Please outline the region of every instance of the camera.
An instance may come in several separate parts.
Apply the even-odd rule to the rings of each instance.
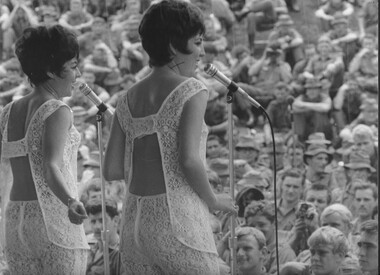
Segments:
[[[307,210],[312,206],[305,202],[302,202],[300,205],[299,210],[297,216],[297,218],[307,219],[309,220],[313,220],[314,216],[314,213],[311,213],[307,214]]]

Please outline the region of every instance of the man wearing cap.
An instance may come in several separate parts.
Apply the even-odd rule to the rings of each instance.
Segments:
[[[235,147],[236,154],[236,158],[246,160],[251,167],[253,167],[256,165],[260,150],[260,146],[252,135],[243,135],[239,137],[238,141]]]
[[[331,97],[322,91],[322,82],[315,78],[309,78],[305,85],[306,92],[296,98],[293,103],[294,123],[295,132],[301,142],[306,140],[306,139],[311,133],[318,132],[323,132],[330,141],[333,138],[332,127],[328,113],[331,109],[332,105]]]
[[[278,18],[278,20],[275,25],[275,29],[269,33],[268,40],[269,43],[274,42],[279,42],[284,52],[285,61],[291,65],[292,69],[296,63],[303,59],[303,53],[302,48],[303,42],[303,38],[299,32],[295,29],[293,20],[291,18],[288,14],[281,14]]]
[[[311,144],[308,148],[304,154],[304,161],[307,166],[305,175],[308,182],[308,184],[318,183],[322,184],[326,186],[331,190],[337,187],[337,182],[333,173],[331,172],[326,172],[326,166],[332,161],[333,155],[333,151],[331,148],[327,148],[319,144]]]

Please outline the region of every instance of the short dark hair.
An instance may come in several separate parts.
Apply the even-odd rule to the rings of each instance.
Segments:
[[[97,215],[98,214],[102,212],[102,200],[97,198],[96,199],[92,199],[87,202],[85,206],[85,207],[87,214]],[[112,218],[113,218],[119,214],[117,207],[117,202],[112,198],[106,198],[105,201],[106,213]]]
[[[170,62],[173,58],[173,53],[170,47],[171,44],[176,50],[188,55],[190,53],[187,47],[187,43],[190,38],[198,34],[205,34],[205,27],[201,10],[194,5],[183,1],[164,0],[156,4],[153,4],[145,13],[139,27],[139,32],[144,50],[147,52],[150,58],[149,63],[152,66],[162,66]]]
[[[330,204],[331,200],[331,196],[332,196],[330,189],[325,185],[321,183],[314,183],[304,189],[304,199],[306,199],[306,195],[308,191],[327,191],[327,204]]]
[[[372,183],[361,181],[363,180],[358,180],[353,182],[353,189],[354,197],[357,190],[364,190],[368,189],[372,190],[373,196],[376,201],[378,197],[378,189],[376,185]]]
[[[59,25],[55,25],[50,27],[42,26],[26,28],[20,38],[16,42],[16,47],[15,52],[21,65],[22,70],[27,76],[33,85],[38,85],[49,79],[47,72],[53,73],[59,76],[61,74],[64,64],[71,59],[79,56],[79,45],[75,34]]]
[[[304,175],[299,169],[295,168],[290,168],[286,170],[285,170],[281,176],[281,179],[282,181],[287,177],[302,178],[302,186],[304,186],[305,181],[305,177]]]

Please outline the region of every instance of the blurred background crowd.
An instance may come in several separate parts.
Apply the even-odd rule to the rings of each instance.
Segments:
[[[206,31],[204,38],[205,53],[195,77],[204,82],[210,91],[205,119],[209,129],[207,145],[207,161],[210,183],[216,193],[229,192],[229,161],[226,88],[203,71],[205,64],[211,63],[241,87],[264,107],[269,117],[274,131],[275,153],[269,123],[265,115],[237,95],[232,105],[234,125],[233,134],[236,201],[240,208],[238,223],[259,228],[266,236],[267,246],[272,249],[264,265],[268,273],[275,273],[273,226],[274,220],[273,200],[277,199],[279,228],[284,239],[280,254],[281,265],[291,261],[306,262],[311,259],[304,254],[307,249],[302,232],[306,232],[301,205],[307,205],[307,215],[313,214],[307,225],[310,234],[318,227],[324,225],[339,226],[328,223],[330,215],[336,215],[335,220],[341,221],[342,231],[352,244],[349,265],[358,267],[356,238],[360,233],[360,223],[377,217],[378,127],[378,0],[190,0],[204,12]],[[131,86],[149,73],[148,59],[139,39],[138,28],[143,13],[155,0],[2,0],[0,10],[0,108],[32,91],[14,54],[14,44],[25,28],[31,26],[61,24],[76,33],[80,44],[79,66],[82,80],[113,110],[119,99]],[[75,125],[82,134],[82,141],[78,155],[78,179],[81,199],[86,206],[100,196],[99,153],[96,117],[97,109],[80,91],[74,91],[74,96],[64,99],[73,111]],[[117,211],[121,211],[124,192],[127,187],[124,182],[106,182],[107,197],[116,205]],[[228,233],[229,224],[223,215],[212,215],[218,237]],[[85,223],[90,243],[96,243],[93,224]],[[107,143],[110,121],[103,123],[103,147]],[[263,216],[269,228],[260,228],[255,223],[258,214]],[[228,255],[221,251],[221,259],[227,269]],[[227,239],[217,238],[217,244]],[[277,198],[273,196],[276,187]],[[275,181],[274,170],[278,173]]]

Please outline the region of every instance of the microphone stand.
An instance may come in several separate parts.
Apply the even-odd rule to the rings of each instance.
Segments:
[[[105,190],[106,190],[104,177],[103,176],[103,148],[102,139],[103,141],[102,134],[102,125],[105,109],[99,110],[96,116],[97,124],[98,139],[98,143],[100,159],[100,167],[101,189],[101,194],[102,216],[102,221],[103,229],[101,233],[103,244],[104,271],[104,275],[110,275],[109,255],[108,236],[109,230],[107,230],[106,207],[105,201],[106,197]]]
[[[230,194],[232,199],[235,200],[234,172],[234,159],[233,130],[234,125],[233,120],[232,106],[233,98],[233,94],[234,90],[229,86],[228,88],[229,92],[227,93],[226,100],[228,104],[228,123],[229,157],[229,174]],[[236,221],[235,217],[231,215],[230,220],[231,234],[229,238],[230,263],[231,271],[231,275],[237,274],[236,250],[237,239],[235,235]]]
[[[270,126],[272,137],[273,143],[272,141],[274,168],[273,167],[274,175],[274,203],[276,211],[275,212],[275,249],[277,273],[279,275],[280,269],[279,265],[278,232],[277,198],[276,173],[276,149],[273,128],[270,118],[263,107],[260,105],[257,106],[257,102],[251,97],[247,94],[243,94],[238,92],[238,94],[242,96],[253,106],[259,109],[267,116],[268,122]],[[228,133],[229,141],[229,163],[230,167],[229,171],[230,189],[231,198],[235,199],[234,190],[234,173],[233,154],[234,150],[233,143],[233,116],[232,111],[233,93],[237,92],[239,87],[232,81],[231,84],[227,86],[228,91],[227,95],[228,111],[228,121],[229,129]],[[233,275],[237,274],[236,252],[237,246],[237,239],[235,235],[235,228],[236,224],[235,217],[231,215],[231,235],[229,239],[229,244],[231,259],[231,274]]]
[[[290,113],[291,123],[292,141],[292,147],[293,151],[292,156],[292,166],[294,169],[295,165],[295,147],[296,149],[295,141],[296,143],[295,136],[296,138],[295,132],[293,112],[293,109],[292,104],[289,104]]]

